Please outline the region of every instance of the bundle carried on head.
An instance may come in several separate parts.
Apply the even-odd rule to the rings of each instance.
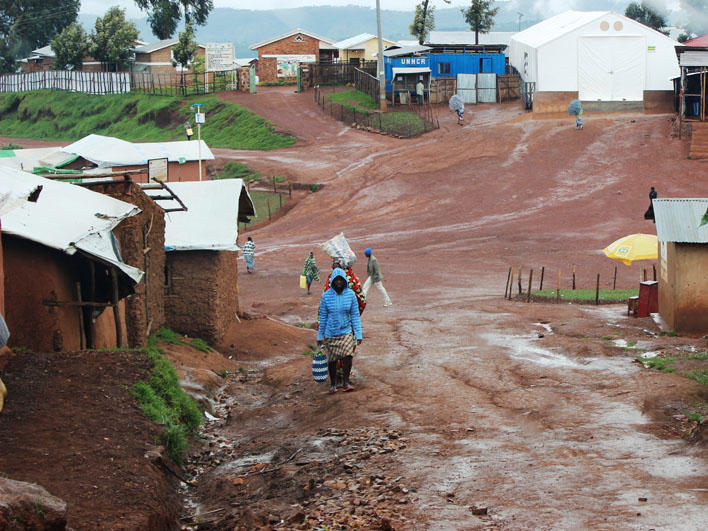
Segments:
[[[356,256],[350,247],[342,232],[340,234],[321,244],[320,246],[325,253],[332,258],[338,260],[343,267],[351,267],[356,261]]]

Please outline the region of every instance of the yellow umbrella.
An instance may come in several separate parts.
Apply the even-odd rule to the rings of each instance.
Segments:
[[[619,260],[627,265],[631,265],[632,261],[654,259],[658,259],[658,241],[656,235],[644,234],[639,233],[626,236],[615,241],[603,250],[604,254],[610,258]]]

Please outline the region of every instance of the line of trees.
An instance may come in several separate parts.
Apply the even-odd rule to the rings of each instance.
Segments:
[[[0,73],[14,72],[17,68],[16,60],[29,56],[33,50],[50,44],[56,56],[55,68],[80,68],[84,57],[88,55],[104,63],[119,66],[126,64],[138,35],[135,25],[125,19],[125,11],[112,6],[103,17],[99,17],[92,32],[88,35],[77,21],[81,0],[0,0]],[[159,39],[168,39],[174,35],[180,20],[184,20],[188,28],[183,33],[194,38],[194,26],[204,25],[214,7],[213,0],[135,0],[136,5],[148,14],[148,20],[153,33]]]

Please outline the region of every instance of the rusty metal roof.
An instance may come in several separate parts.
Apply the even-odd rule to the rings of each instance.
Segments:
[[[653,201],[658,241],[663,241],[683,243],[708,243],[708,224],[700,225],[708,210],[708,198],[673,198],[671,199],[657,199]]]

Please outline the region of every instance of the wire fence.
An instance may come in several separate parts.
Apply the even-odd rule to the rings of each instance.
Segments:
[[[172,96],[181,96],[231,90],[238,90],[238,77],[236,71],[231,71],[202,73],[186,72],[182,73],[174,72],[157,73],[151,72],[113,72],[71,71],[40,71],[15,74],[0,75],[0,92],[24,92],[40,90],[57,90],[96,95],[121,94],[136,92],[155,95]]]
[[[432,130],[439,128],[439,123],[433,109],[429,104],[421,106],[419,110],[412,106],[401,106],[386,112],[362,110],[352,105],[335,103],[327,96],[336,91],[336,87],[331,90],[327,90],[316,86],[314,92],[315,101],[327,114],[344,123],[351,126],[379,131],[394,136],[404,138],[412,138]]]

